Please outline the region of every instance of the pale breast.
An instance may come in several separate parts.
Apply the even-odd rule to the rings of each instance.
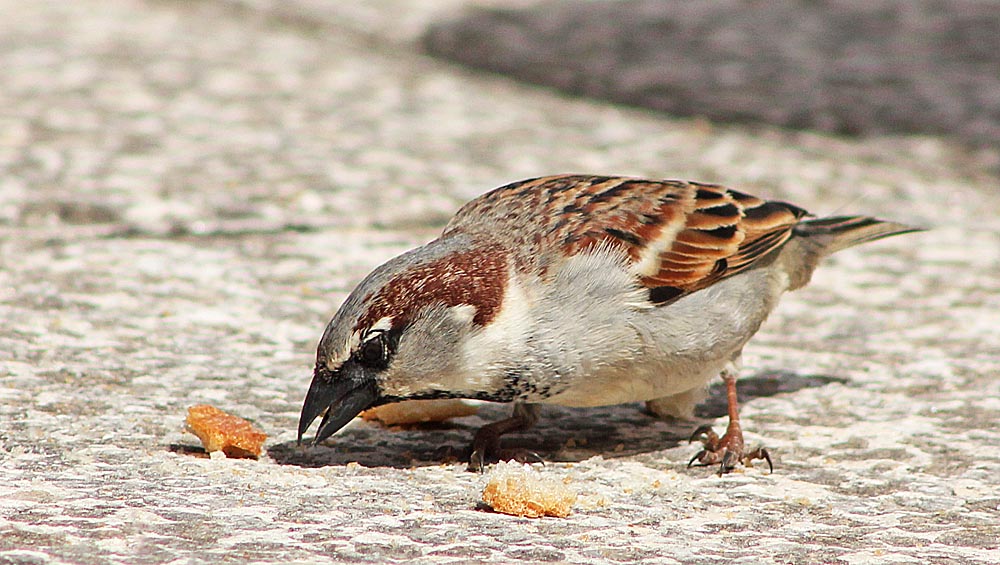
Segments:
[[[528,401],[574,406],[597,406],[649,400],[680,393],[704,386],[717,376],[727,363],[737,355],[767,317],[785,286],[781,281],[783,274],[770,266],[745,272],[663,307],[638,307],[629,304],[633,296],[626,285],[609,284],[601,288],[597,299],[576,303],[565,295],[560,296],[563,324],[550,321],[545,333],[564,336],[557,347],[544,352],[563,374],[551,378],[561,385],[550,387],[553,395]],[[602,270],[590,270],[591,276]]]

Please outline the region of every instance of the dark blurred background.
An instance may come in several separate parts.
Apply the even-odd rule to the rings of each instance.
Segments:
[[[997,147],[1000,143],[1000,3],[988,0],[777,0],[762,2],[730,0],[616,0],[594,1],[546,0],[522,9],[479,8],[450,22],[434,25],[422,39],[426,50],[435,55],[576,94],[660,110],[679,116],[702,116],[719,121],[756,122],[850,134],[948,134],[976,147]]]

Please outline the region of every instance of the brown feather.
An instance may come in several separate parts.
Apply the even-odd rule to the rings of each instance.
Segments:
[[[631,262],[639,284],[657,290],[661,305],[743,271],[782,246],[792,235],[793,229],[807,213],[802,209],[783,202],[765,200],[720,186],[693,182],[582,175],[561,175],[520,181],[491,191],[462,207],[445,229],[444,236],[459,232],[482,235],[499,229],[512,247],[531,249],[524,260],[536,263],[542,272],[575,254],[605,246],[621,250]],[[510,202],[528,203],[512,209]]]

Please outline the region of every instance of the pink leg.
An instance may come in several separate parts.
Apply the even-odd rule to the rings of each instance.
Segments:
[[[706,425],[698,427],[691,436],[690,441],[700,438],[704,447],[692,458],[688,465],[690,467],[697,461],[701,466],[720,465],[719,475],[732,471],[739,462],[746,464],[753,460],[760,459],[767,461],[769,468],[773,473],[773,464],[769,453],[766,448],[761,447],[745,453],[744,439],[740,424],[736,385],[737,374],[735,370],[728,367],[721,374],[726,387],[729,422],[725,434],[720,438],[710,426]]]

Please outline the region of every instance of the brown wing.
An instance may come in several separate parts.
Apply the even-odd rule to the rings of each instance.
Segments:
[[[649,289],[652,302],[665,303],[744,270],[788,240],[794,226],[807,212],[784,202],[767,201],[724,187],[693,182],[598,176],[562,175],[528,180],[498,188],[463,206],[446,228],[445,235],[455,232],[499,232],[516,247],[532,251],[528,255],[543,271],[565,257],[606,244],[626,251],[639,282]]]

